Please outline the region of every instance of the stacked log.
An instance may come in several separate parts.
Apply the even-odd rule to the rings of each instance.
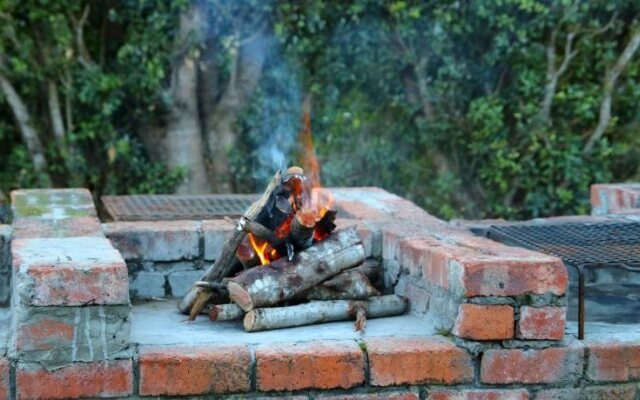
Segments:
[[[377,282],[379,269],[370,262],[365,262],[365,249],[354,226],[334,232],[335,210],[314,208],[305,200],[312,197],[305,190],[305,178],[300,167],[291,167],[284,176],[277,172],[262,197],[248,209],[237,223],[237,228],[224,245],[220,256],[186,296],[178,303],[178,308],[194,320],[199,313],[207,313],[212,321],[225,321],[244,318],[244,329],[249,332],[355,318],[357,330],[364,331],[365,319],[402,314],[407,310],[406,300],[399,296],[382,296],[372,282]]]

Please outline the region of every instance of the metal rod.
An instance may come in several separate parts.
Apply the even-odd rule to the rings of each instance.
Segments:
[[[577,268],[579,275],[579,285],[578,298],[579,302],[578,307],[578,321],[579,325],[578,328],[578,340],[584,340],[585,316],[585,275],[584,266],[578,266]]]

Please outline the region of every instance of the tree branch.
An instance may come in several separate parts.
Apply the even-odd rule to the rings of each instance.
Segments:
[[[13,113],[21,134],[22,140],[26,145],[30,155],[41,186],[47,187],[51,187],[51,180],[47,171],[48,165],[43,149],[42,144],[33,126],[31,117],[24,102],[12,84],[4,74],[4,59],[2,54],[0,54],[0,87]]]
[[[640,28],[635,25],[630,39],[613,67],[606,72],[603,87],[603,98],[600,107],[599,117],[597,126],[590,135],[583,149],[583,154],[589,153],[593,148],[595,144],[604,134],[609,124],[611,117],[611,111],[612,95],[618,79],[620,75],[624,72],[628,64],[640,45]]]
[[[69,16],[74,26],[76,45],[78,49],[78,61],[87,69],[95,65],[94,61],[92,60],[88,51],[86,45],[84,38],[84,26],[88,18],[90,11],[90,4],[86,4],[84,8],[81,16],[79,20],[72,15]]]
[[[572,50],[573,42],[577,32],[569,32],[566,37],[563,57],[559,67],[557,66],[556,57],[556,39],[559,27],[555,27],[552,31],[550,35],[549,41],[546,47],[547,63],[547,69],[545,91],[544,97],[541,106],[539,117],[541,124],[546,126],[552,124],[551,116],[551,112],[554,96],[555,96],[559,79],[566,71],[570,62],[577,54],[577,50]]]

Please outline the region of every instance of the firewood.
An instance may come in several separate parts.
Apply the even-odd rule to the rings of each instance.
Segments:
[[[332,301],[313,301],[295,306],[266,308],[258,308],[251,310],[245,315],[243,324],[246,331],[251,332],[307,325],[324,322],[350,320],[358,318],[358,328],[364,328],[363,314],[368,318],[375,318],[400,315],[406,311],[407,305],[407,298],[395,295],[373,297],[365,301],[336,300]]]
[[[259,266],[245,271],[230,280],[228,287],[231,299],[239,305],[243,310],[247,311],[256,307],[269,306],[292,298],[331,277],[362,262],[365,257],[364,248],[356,229],[352,227],[337,232],[318,244],[298,253],[292,261],[282,258],[264,266]]]
[[[259,238],[269,243],[272,247],[277,248],[283,243],[283,239],[277,237],[275,233],[271,230],[263,225],[255,221],[241,220],[239,225],[243,230],[244,232],[253,234],[254,236]]]
[[[236,250],[236,256],[242,265],[244,269],[248,269],[256,266],[260,264],[260,259],[254,250],[247,241],[246,237],[238,246]]]
[[[235,303],[231,303],[227,304],[212,305],[208,311],[208,314],[211,321],[228,321],[240,319],[244,316],[245,312]]]
[[[301,250],[305,249],[311,246],[313,242],[313,238],[316,222],[316,215],[315,211],[307,209],[302,209],[296,213],[291,225],[289,236],[289,239],[296,249]]]
[[[212,266],[206,271],[200,280],[214,282],[219,281],[223,278],[228,276],[233,269],[237,262],[235,253],[238,246],[246,236],[246,232],[241,229],[236,229],[227,240],[223,247],[220,255]],[[178,309],[183,313],[189,313],[189,319],[193,321],[207,302],[198,301],[199,297],[203,298],[205,297],[210,298],[211,289],[194,286],[181,300],[178,304]],[[261,198],[252,204],[243,215],[242,218],[250,221],[257,220],[258,215],[262,212],[267,204],[274,201],[272,195],[281,188],[282,177],[280,171],[277,171],[267,187]]]
[[[363,300],[371,297],[380,295],[380,293],[371,283],[364,273],[356,269],[352,269],[341,273],[317,286],[313,287],[304,293],[304,298],[308,300]]]

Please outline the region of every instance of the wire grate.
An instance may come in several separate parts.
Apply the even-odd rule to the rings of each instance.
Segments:
[[[489,232],[490,238],[504,243],[524,247],[562,258],[566,263],[574,265],[596,264],[605,265],[619,264],[632,265],[640,265],[640,223],[630,222],[602,222],[598,223],[524,224],[504,225],[492,226]]]
[[[102,196],[101,201],[109,217],[115,221],[142,221],[165,220],[196,219],[213,219],[228,216],[233,217],[242,215],[251,204],[258,199],[260,195],[235,195],[138,195],[116,196]]]

